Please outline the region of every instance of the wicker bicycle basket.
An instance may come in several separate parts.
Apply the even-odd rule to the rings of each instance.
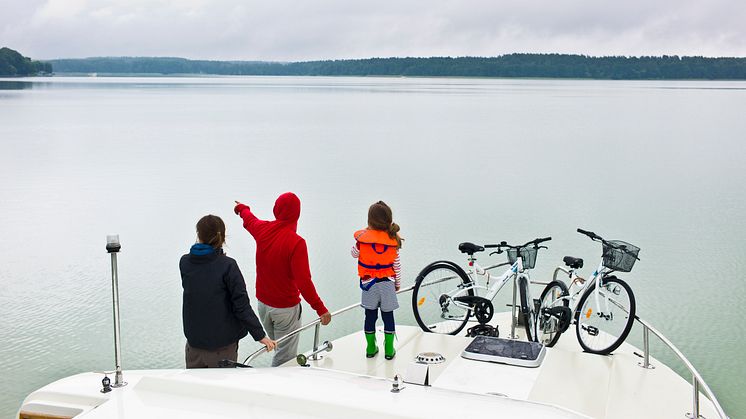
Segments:
[[[635,264],[640,248],[623,241],[613,240],[607,242],[611,245],[604,243],[603,246],[603,254],[602,254],[604,266],[615,271],[626,272],[630,272]]]
[[[523,269],[533,269],[535,265],[538,249],[536,248],[531,247],[527,248],[520,248],[520,256],[522,257]],[[511,265],[516,262],[518,254],[518,249],[507,249],[507,254],[509,262]]]

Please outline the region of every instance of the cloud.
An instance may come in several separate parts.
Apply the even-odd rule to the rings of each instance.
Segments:
[[[514,52],[555,52],[597,55],[668,55],[746,56],[746,9],[739,0],[661,0],[657,1],[633,0],[622,2],[575,0],[511,0],[496,2],[492,0],[429,0],[362,2],[342,0],[295,1],[217,0],[0,0],[0,43],[37,58],[101,56],[179,56],[191,58],[259,60],[296,60],[393,56],[473,55],[488,56]]]
[[[47,23],[59,20],[71,20],[76,18],[81,15],[85,11],[88,4],[88,0],[49,0],[35,11],[31,19],[34,26],[38,28]]]

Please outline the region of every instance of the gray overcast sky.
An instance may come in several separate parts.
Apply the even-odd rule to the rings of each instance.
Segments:
[[[492,56],[515,52],[550,52],[598,55],[663,55],[746,56],[746,0],[462,0],[368,1],[342,0],[0,0],[0,46],[8,46],[28,56],[41,59],[98,56],[176,56],[201,59],[270,60],[287,61],[321,59],[402,56]]]

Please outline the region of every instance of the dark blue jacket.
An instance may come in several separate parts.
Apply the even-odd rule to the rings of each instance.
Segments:
[[[238,341],[249,333],[257,342],[266,336],[260,322],[250,305],[244,279],[235,260],[225,255],[221,249],[216,249],[208,254],[185,254],[180,261],[180,267],[183,290],[183,323],[184,333],[190,346],[197,348],[211,350],[226,346]]]

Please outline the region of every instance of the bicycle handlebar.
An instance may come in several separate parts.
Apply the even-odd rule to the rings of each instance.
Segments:
[[[482,247],[489,248],[497,248],[499,251],[490,253],[491,256],[494,253],[502,253],[502,248],[515,249],[519,249],[527,247],[530,245],[534,245],[538,248],[547,248],[544,246],[538,246],[538,244],[549,241],[553,238],[550,237],[543,238],[538,238],[519,246],[510,245],[503,241],[499,244],[487,244]]]
[[[548,241],[549,241],[553,238],[550,237],[547,237],[543,238],[538,238],[528,242],[521,246],[516,246],[516,248],[523,248],[533,244],[534,246],[538,248],[538,244]]]
[[[578,228],[576,231],[587,236],[595,241],[597,240],[608,246],[613,248],[618,249],[626,253],[635,257],[635,259],[640,260],[639,258],[631,253],[627,250],[626,246],[614,244],[605,240],[600,236],[593,232],[585,230]]]
[[[578,227],[577,232],[583,234],[587,236],[593,240],[600,239],[598,240],[603,240],[602,238],[595,233],[594,232],[588,231],[579,228]]]

